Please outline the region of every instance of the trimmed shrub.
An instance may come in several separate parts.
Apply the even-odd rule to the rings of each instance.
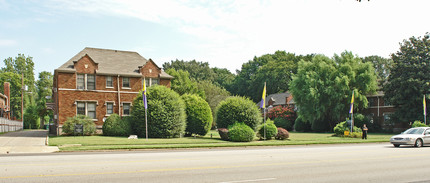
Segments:
[[[103,130],[103,135],[108,136],[127,136],[131,134],[131,129],[130,125],[128,121],[125,116],[122,120],[121,117],[119,115],[114,113],[109,116],[104,123],[102,128]]]
[[[350,131],[350,127],[348,125],[346,121],[345,121],[338,123],[334,128],[333,130],[335,134],[335,136],[344,136],[344,131]],[[353,133],[350,133],[349,137],[353,137],[355,138],[359,136],[360,137],[361,137],[362,129],[355,126],[354,125],[354,129]]]
[[[218,132],[220,136],[221,139],[227,141],[229,140],[228,132],[229,132],[227,128],[218,128]]]
[[[279,117],[278,117],[274,119],[274,123],[277,127],[281,127],[288,130],[292,130],[293,128],[294,122],[292,122],[289,120],[285,118]]]
[[[286,129],[282,128],[277,128],[278,132],[276,136],[275,135],[275,139],[280,140],[284,140],[289,138],[289,133]]]
[[[417,120],[413,122],[415,123],[412,124],[412,128],[419,127],[429,127],[420,121],[418,120]]]
[[[160,85],[155,85],[147,88],[147,97],[148,107],[147,111],[148,137],[155,138],[166,138],[179,137],[185,133],[186,118],[185,105],[183,101],[177,93],[167,87]],[[142,92],[134,99],[131,113],[132,123],[132,128],[135,134],[142,137],[146,136],[145,125],[145,110],[142,96]]]
[[[186,133],[191,134],[197,134],[203,136],[207,134],[211,128],[213,119],[211,110],[209,104],[203,99],[197,95],[185,94],[181,97],[185,103],[186,109],[187,120],[186,121]]]
[[[295,131],[302,132],[307,132],[311,131],[311,127],[310,123],[304,122],[300,116],[296,119],[294,126]]]
[[[234,124],[228,128],[228,135],[230,140],[234,142],[249,142],[253,140],[255,136],[255,133],[253,129],[244,123],[236,123]]]
[[[83,126],[83,131],[84,135],[92,135],[94,134],[96,130],[96,126],[92,119],[90,117],[83,115],[75,115],[77,116],[67,118],[67,119],[63,125],[62,130],[62,132],[66,135],[72,135],[74,134],[75,124],[82,124]]]
[[[242,122],[249,126],[255,131],[260,123],[261,123],[262,119],[260,111],[255,103],[249,99],[243,97],[236,96],[230,97],[223,101],[219,103],[217,107],[216,114],[217,128],[227,128],[231,125],[238,121]]]
[[[269,140],[273,137],[275,137],[277,133],[278,133],[277,128],[272,120],[268,119],[267,121],[266,119],[266,124],[261,125],[257,135],[260,139],[264,139],[264,129],[266,132],[266,139]]]

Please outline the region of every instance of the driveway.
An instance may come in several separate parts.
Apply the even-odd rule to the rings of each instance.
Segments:
[[[58,151],[58,147],[47,146],[47,140],[48,130],[32,130],[30,131],[24,131],[10,132],[0,135],[0,154],[5,154],[26,153],[48,153]]]

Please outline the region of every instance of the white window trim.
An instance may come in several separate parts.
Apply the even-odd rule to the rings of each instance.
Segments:
[[[95,114],[96,114],[95,116],[96,118],[91,119],[94,121],[98,121],[97,116],[97,111],[98,101],[90,100],[75,100],[74,105],[76,105],[76,111],[75,115],[78,115],[77,105],[78,101],[80,103],[84,103],[85,105],[85,115],[88,116],[88,103],[96,103]]]
[[[76,89],[79,90],[84,91],[82,90],[89,91],[95,91],[97,88],[97,81],[96,81],[97,79],[96,74],[81,74],[77,73],[76,76]],[[94,80],[95,88],[92,90],[88,90],[88,79],[87,75],[94,75]],[[84,89],[79,89],[78,86],[78,75],[84,75]]]
[[[132,105],[133,107],[132,102],[121,102],[121,106],[122,110],[121,112],[121,116],[130,116],[131,114],[131,109]],[[124,109],[123,105],[126,104],[130,104],[129,114],[130,112],[130,114],[126,115],[124,113]]]
[[[130,77],[122,77],[122,89],[127,89],[127,90],[131,89],[131,86]],[[124,78],[128,78],[129,79],[128,83],[129,81],[129,87],[124,87]]]
[[[105,107],[106,105],[106,111],[105,116],[110,116],[111,114],[108,114],[108,110],[107,105],[108,103],[112,103],[113,104],[112,108],[112,115],[114,112],[114,108],[116,105],[114,101],[106,101],[104,105]]]
[[[106,76],[106,83],[105,84],[106,88],[114,88],[113,82],[113,77],[111,76]],[[110,77],[112,80],[111,79],[112,83],[112,86],[108,86],[107,84],[108,82],[107,78]]]

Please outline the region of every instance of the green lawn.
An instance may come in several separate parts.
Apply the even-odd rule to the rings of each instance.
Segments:
[[[127,137],[86,136],[57,136],[53,136],[49,138],[49,145],[54,146],[59,146],[61,151],[101,150],[130,149],[151,149],[172,148],[176,148],[223,147],[263,146],[272,146],[295,145],[320,144],[358,143],[381,142],[388,142],[392,134],[369,134],[367,140],[364,140],[356,138],[352,138],[332,137],[333,133],[303,133],[291,132],[289,140],[273,140],[261,141],[257,138],[252,142],[243,143],[239,142],[231,142],[220,140],[218,133],[215,131],[210,131],[205,137],[189,137],[165,139],[150,139],[146,140],[145,138],[133,139],[127,139]]]

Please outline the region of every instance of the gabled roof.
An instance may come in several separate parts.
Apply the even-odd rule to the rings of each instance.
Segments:
[[[140,77],[143,75],[139,71],[139,67],[143,66],[149,61],[143,57],[136,52],[105,49],[93,48],[86,47],[81,51],[57,69],[56,68],[56,72],[75,72],[74,63],[79,60],[86,55],[92,59],[98,66],[97,73],[107,75],[119,75],[135,77]],[[174,78],[163,71],[162,70],[160,76],[162,78]]]

